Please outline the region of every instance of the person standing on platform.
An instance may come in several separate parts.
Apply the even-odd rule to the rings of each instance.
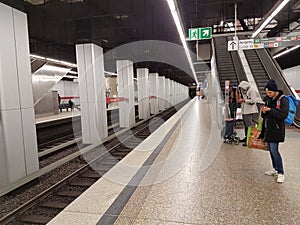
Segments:
[[[288,99],[283,96],[283,92],[277,88],[277,83],[273,80],[269,80],[265,88],[268,98],[265,98],[266,101],[265,104],[261,109],[262,113],[263,121],[262,131],[259,138],[264,138],[264,141],[268,143],[268,148],[270,152],[273,169],[269,171],[265,172],[265,174],[270,176],[274,175],[278,175],[277,180],[278,183],[283,183],[285,178],[284,173],[283,167],[282,158],[279,152],[279,142],[284,142],[285,136],[285,124],[284,119],[288,116],[289,108],[289,104]]]
[[[199,88],[197,88],[196,94],[198,98],[199,102],[201,98],[200,86]]]
[[[58,107],[60,111],[61,112],[62,112],[61,105],[61,98],[59,93],[58,95]]]
[[[235,118],[236,117],[237,103],[236,99],[237,85],[235,84],[230,88],[229,97],[229,102],[230,114],[231,118]]]
[[[257,106],[256,102],[259,97],[259,94],[255,89],[249,82],[245,81],[241,81],[241,82],[238,87],[240,88],[240,90],[236,96],[237,98],[237,103],[241,103],[241,107],[243,118],[244,125],[245,129],[245,138],[241,140],[240,141],[240,142],[244,142],[242,146],[247,146],[246,140],[247,138],[248,127],[252,127],[253,125],[253,115],[258,112]]]
[[[74,103],[70,98],[68,102],[70,109],[71,107],[71,111],[75,110],[74,109]]]

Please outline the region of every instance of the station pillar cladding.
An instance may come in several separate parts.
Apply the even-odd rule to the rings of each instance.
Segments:
[[[39,169],[36,132],[33,99],[32,83],[30,62],[27,15],[24,13],[6,5],[0,3],[0,26],[3,33],[0,36],[0,190],[13,183],[33,173]]]
[[[166,108],[170,108],[171,107],[170,100],[170,79],[166,78],[165,81],[165,96],[166,104]]]
[[[158,77],[159,81],[159,93],[158,91],[159,97],[158,95],[159,99],[158,101],[159,103],[159,111],[161,111],[165,110],[166,106],[165,108],[165,78],[164,76],[160,76]]]
[[[149,96],[149,70],[144,68],[139,68],[141,69],[137,69],[138,87],[138,103],[139,115],[139,119],[142,119],[147,120],[150,116]]]
[[[159,113],[158,96],[158,88],[159,86],[158,73],[151,73],[149,74],[150,94],[150,110],[151,114],[157,114]]]
[[[118,97],[123,98],[124,98],[124,101],[119,102],[119,119],[120,127],[124,127],[128,128],[135,124],[135,116],[134,95],[134,87],[133,64],[131,61],[127,60],[118,60],[117,63],[117,73],[118,93]]]
[[[106,95],[106,81],[104,73],[104,64],[103,49],[95,44],[88,43],[84,44],[76,44],[76,53],[78,68],[80,98],[81,112],[82,134],[82,140],[84,144],[94,144],[98,143],[104,139],[108,136],[107,125],[106,100],[105,93]]]

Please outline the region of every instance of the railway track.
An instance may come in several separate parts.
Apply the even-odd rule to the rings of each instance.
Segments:
[[[183,102],[177,106],[169,109],[156,116],[162,118],[151,123],[151,131],[149,129],[149,120],[144,122],[113,139],[102,146],[85,153],[84,158],[94,159],[71,174],[61,180],[54,185],[39,194],[32,199],[10,213],[0,219],[0,224],[46,224],[75,199],[100,178],[138,145],[150,135],[152,131],[157,129],[160,126],[169,118],[176,113],[177,109],[182,107],[187,102]],[[61,165],[65,167],[67,165]]]

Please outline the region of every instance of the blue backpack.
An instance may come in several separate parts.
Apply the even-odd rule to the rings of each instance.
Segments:
[[[285,120],[285,124],[290,125],[292,125],[294,121],[295,116],[298,104],[298,101],[294,96],[290,95],[285,96],[283,95],[278,99],[277,106],[276,108],[280,108],[280,101],[282,97],[286,97],[288,99],[289,105],[289,111],[288,115]]]

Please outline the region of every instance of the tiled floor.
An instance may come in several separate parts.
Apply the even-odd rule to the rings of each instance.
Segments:
[[[287,130],[286,142],[280,146],[286,173],[286,182],[282,184],[276,183],[276,178],[264,175],[264,171],[271,169],[271,163],[269,152],[261,150],[249,149],[240,145],[224,144],[220,134],[220,129],[211,117],[210,109],[206,101],[194,101],[185,115],[180,118],[182,122],[175,130],[163,147],[160,153],[150,167],[142,181],[131,196],[120,214],[113,214],[108,208],[111,203],[110,209],[114,208],[116,195],[122,191],[129,179],[129,175],[145,160],[145,156],[154,144],[149,140],[145,142],[144,147],[126,157],[123,161],[123,166],[129,165],[133,168],[127,174],[121,165],[116,166],[117,170],[97,182],[90,190],[94,190],[94,193],[85,193],[78,198],[84,201],[76,201],[50,223],[51,225],[62,224],[80,224],[85,225],[100,224],[110,224],[101,219],[101,215],[107,215],[106,219],[118,217],[114,223],[118,225],[180,225],[184,224],[203,225],[286,225],[300,224],[300,199],[299,195],[300,185],[300,171],[299,130]],[[163,136],[158,132],[155,141]],[[241,135],[242,129],[237,131]]]
[[[286,182],[282,184],[276,183],[275,177],[266,176],[263,172],[271,167],[269,152],[260,150],[249,149],[240,145],[231,145],[221,143],[221,147],[214,161],[207,168],[200,165],[206,157],[207,151],[216,151],[212,148],[206,149],[209,139],[213,137],[216,147],[219,141],[217,132],[214,137],[209,136],[211,126],[206,122],[210,120],[210,115],[204,102],[198,104],[199,109],[192,109],[186,123],[191,123],[184,134],[177,130],[177,136],[171,140],[171,150],[165,154],[165,165],[175,153],[182,157],[175,174],[176,169],[168,168],[174,172],[172,176],[166,176],[167,167],[163,166],[153,185],[138,187],[121,214],[115,224],[121,225],[130,224],[154,225],[159,224],[173,225],[186,224],[216,225],[223,224],[233,225],[238,224],[252,225],[257,224],[265,225],[300,224],[300,199],[299,195],[300,187],[300,161],[299,140],[300,132],[295,130],[287,130],[287,141],[280,146],[285,167],[286,175]],[[196,145],[196,149],[188,149],[193,141]],[[201,129],[195,130],[195,120]],[[180,144],[179,140],[184,142],[184,147]],[[198,141],[195,141],[195,135],[198,135]],[[200,115],[200,119],[195,118]],[[185,136],[180,139],[180,135]]]

